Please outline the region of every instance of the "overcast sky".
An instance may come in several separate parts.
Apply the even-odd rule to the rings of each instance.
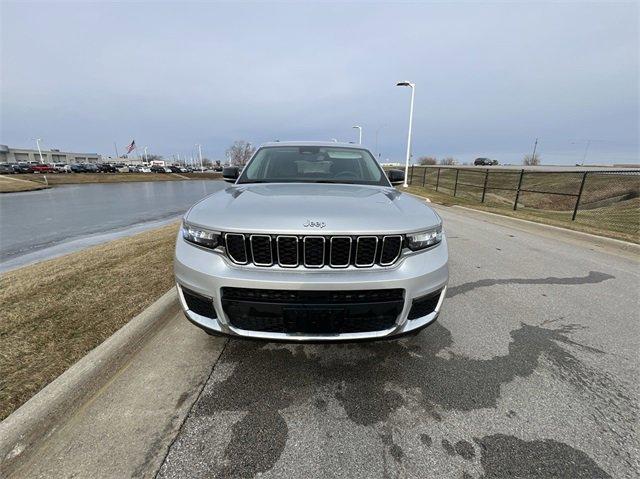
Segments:
[[[573,3],[373,3],[243,4],[150,2],[142,3],[1,2],[1,118],[0,143],[18,147],[33,147],[35,136],[42,138],[44,147],[112,154],[114,140],[121,151],[130,140],[164,156],[194,154],[194,143],[201,143],[208,158],[221,158],[232,140],[245,139],[255,144],[275,139],[296,139],[353,141],[358,136],[352,125],[363,125],[365,145],[378,150],[383,159],[402,160],[405,152],[410,90],[393,86],[401,79],[416,82],[413,155],[453,156],[465,162],[481,155],[516,164],[533,148],[534,139],[540,136],[539,149],[544,164],[570,164],[582,161],[587,138],[592,140],[586,162],[637,162],[639,146],[639,16],[638,2],[589,4]]]

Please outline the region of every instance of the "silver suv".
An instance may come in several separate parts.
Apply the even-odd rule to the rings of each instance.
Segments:
[[[418,331],[436,319],[445,296],[448,274],[448,252],[441,219],[426,203],[395,189],[371,153],[357,144],[294,142],[275,142],[260,146],[240,175],[238,168],[225,168],[223,176],[234,185],[198,201],[184,216],[175,251],[175,275],[180,301],[188,319],[209,333],[287,341],[330,341],[385,338]]]

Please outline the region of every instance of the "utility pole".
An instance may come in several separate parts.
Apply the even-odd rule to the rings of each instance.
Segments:
[[[537,147],[538,139],[537,137],[536,137],[533,150],[532,158],[531,159],[533,164],[535,161],[535,156]]]
[[[587,139],[584,153],[583,155],[582,166],[584,166],[591,141],[590,139]]]

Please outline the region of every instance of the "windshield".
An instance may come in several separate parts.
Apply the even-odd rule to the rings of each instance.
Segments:
[[[341,183],[389,186],[390,185],[383,171],[371,154],[366,150],[358,148],[338,147],[300,146],[262,147],[247,166],[240,177],[238,183],[308,182],[315,183]]]

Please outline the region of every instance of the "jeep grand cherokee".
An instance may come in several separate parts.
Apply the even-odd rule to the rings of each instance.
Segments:
[[[441,217],[426,203],[395,189],[371,153],[359,145],[334,143],[294,142],[275,142],[260,146],[240,175],[238,168],[225,168],[224,177],[234,185],[198,201],[184,216],[175,251],[175,275],[180,302],[188,319],[211,334],[293,341],[375,339],[416,332],[436,319],[445,295],[448,278],[448,253]]]

